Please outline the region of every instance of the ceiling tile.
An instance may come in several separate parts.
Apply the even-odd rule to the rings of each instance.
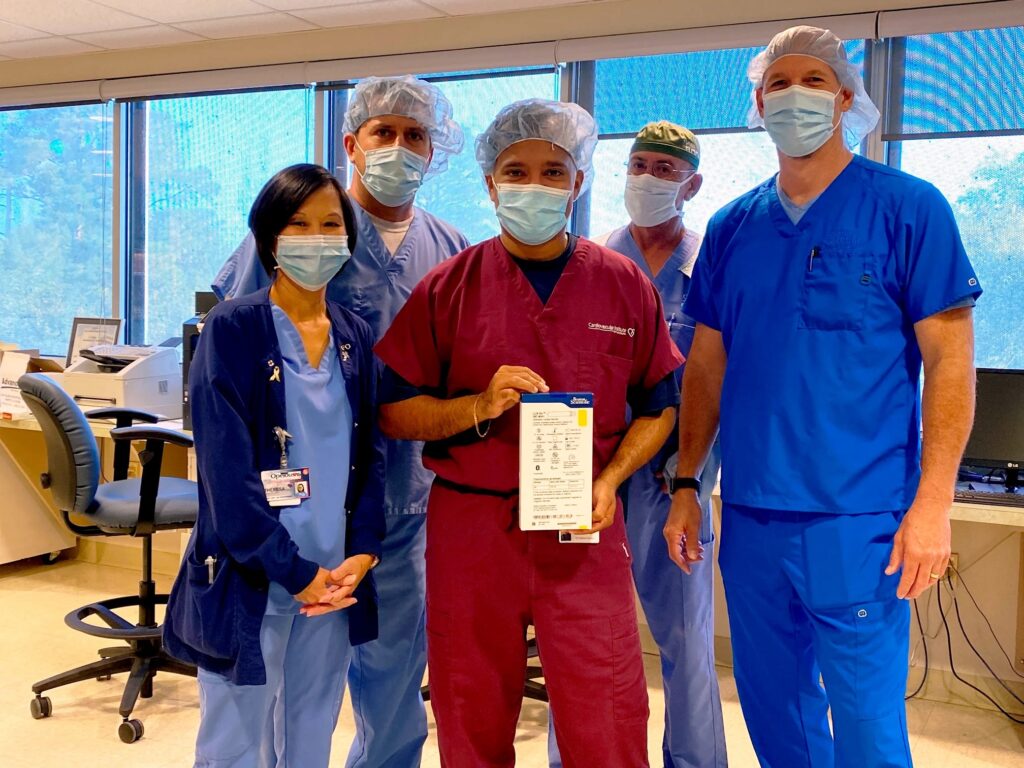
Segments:
[[[267,3],[260,4],[251,0],[95,0],[99,3],[163,23],[217,19],[235,16],[254,15],[267,12]]]
[[[291,15],[300,17],[323,27],[340,27],[381,24],[441,17],[442,13],[415,0],[375,0],[366,3],[330,8],[321,8],[289,11]]]
[[[233,17],[222,19],[179,23],[176,26],[202,36],[212,38],[230,38],[301,31],[315,29],[316,25],[284,13],[266,13],[258,15]]]
[[[0,6],[0,20],[40,30],[57,35],[81,34],[151,25],[152,21],[86,0],[4,0]]]
[[[593,0],[422,0],[428,4],[449,15],[462,15],[481,14],[516,11],[528,8],[553,7],[572,5],[595,1]]]
[[[258,0],[261,4],[277,10],[288,11],[296,10],[344,6],[370,2],[374,0]]]
[[[0,21],[0,43],[39,38],[48,36],[47,33],[38,30],[25,27]]]
[[[92,45],[108,49],[127,49],[192,42],[206,39],[198,35],[168,26],[158,25],[156,26],[106,32],[92,33],[85,35],[76,35],[73,39]]]
[[[0,43],[0,56],[5,56],[16,59],[66,55],[98,51],[102,49],[63,37],[49,37],[35,40],[29,40],[10,43]]]

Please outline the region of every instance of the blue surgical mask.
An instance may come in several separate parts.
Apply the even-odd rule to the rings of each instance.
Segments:
[[[309,291],[317,291],[323,288],[341,269],[350,258],[347,236],[313,235],[309,236],[278,236],[276,256],[277,266],[294,282]]]
[[[515,239],[527,245],[539,245],[552,239],[567,227],[568,221],[566,210],[572,192],[533,184],[496,184],[498,202],[496,213],[501,225]]]
[[[373,197],[387,207],[399,207],[412,201],[421,185],[428,166],[428,160],[420,155],[404,147],[394,146],[365,150],[357,142],[356,146],[362,150],[365,158],[365,170],[360,174],[363,184]]]
[[[784,90],[763,94],[765,128],[778,149],[784,154],[791,157],[804,157],[816,151],[830,139],[837,127],[834,121],[835,98],[842,92],[832,93],[794,84]]]

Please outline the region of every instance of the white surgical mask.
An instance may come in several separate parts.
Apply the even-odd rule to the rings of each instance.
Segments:
[[[784,90],[763,94],[765,129],[781,152],[791,157],[804,157],[816,151],[830,139],[838,125],[833,123],[834,117],[835,98],[842,92],[832,93],[794,84]]]
[[[324,287],[341,269],[350,257],[347,236],[317,235],[306,236],[278,236],[276,255],[277,265],[293,282],[310,291],[317,291]]]
[[[367,190],[382,204],[389,207],[399,207],[412,201],[422,183],[428,164],[427,159],[409,149],[397,145],[375,149],[365,150],[356,141],[356,145],[363,152],[365,159],[365,169],[360,175]]]
[[[549,241],[566,228],[568,221],[566,210],[571,194],[570,190],[562,190],[534,184],[496,184],[498,203],[496,211],[500,224],[517,240],[528,245],[538,245]]]
[[[632,222],[639,227],[654,227],[681,215],[681,204],[677,207],[676,201],[681,188],[691,178],[692,174],[683,181],[679,182],[658,178],[650,174],[627,175],[625,190],[625,206]]]

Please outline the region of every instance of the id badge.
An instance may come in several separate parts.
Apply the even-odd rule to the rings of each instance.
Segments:
[[[305,499],[309,498],[311,494],[308,468],[268,470],[261,472],[261,479],[267,500],[271,507],[297,506]]]
[[[558,531],[559,543],[578,544],[595,544],[599,543],[600,537],[600,532],[588,532]]]

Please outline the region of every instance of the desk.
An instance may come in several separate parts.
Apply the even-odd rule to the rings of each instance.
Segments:
[[[954,501],[950,515],[951,520],[1024,528],[1024,506],[1017,507],[1009,506],[978,504],[969,502]]]
[[[46,451],[39,424],[33,417],[12,421],[0,420],[0,492],[3,496],[3,507],[0,513],[0,564],[61,551],[76,546],[77,538],[66,527],[48,492],[41,488],[38,477],[46,470]],[[109,421],[90,421],[95,436],[100,439],[101,465],[105,476],[112,474],[112,452],[109,448],[110,431],[115,425]],[[165,451],[163,475],[187,476],[186,451],[172,446]],[[181,420],[160,422],[159,426],[181,430]]]

